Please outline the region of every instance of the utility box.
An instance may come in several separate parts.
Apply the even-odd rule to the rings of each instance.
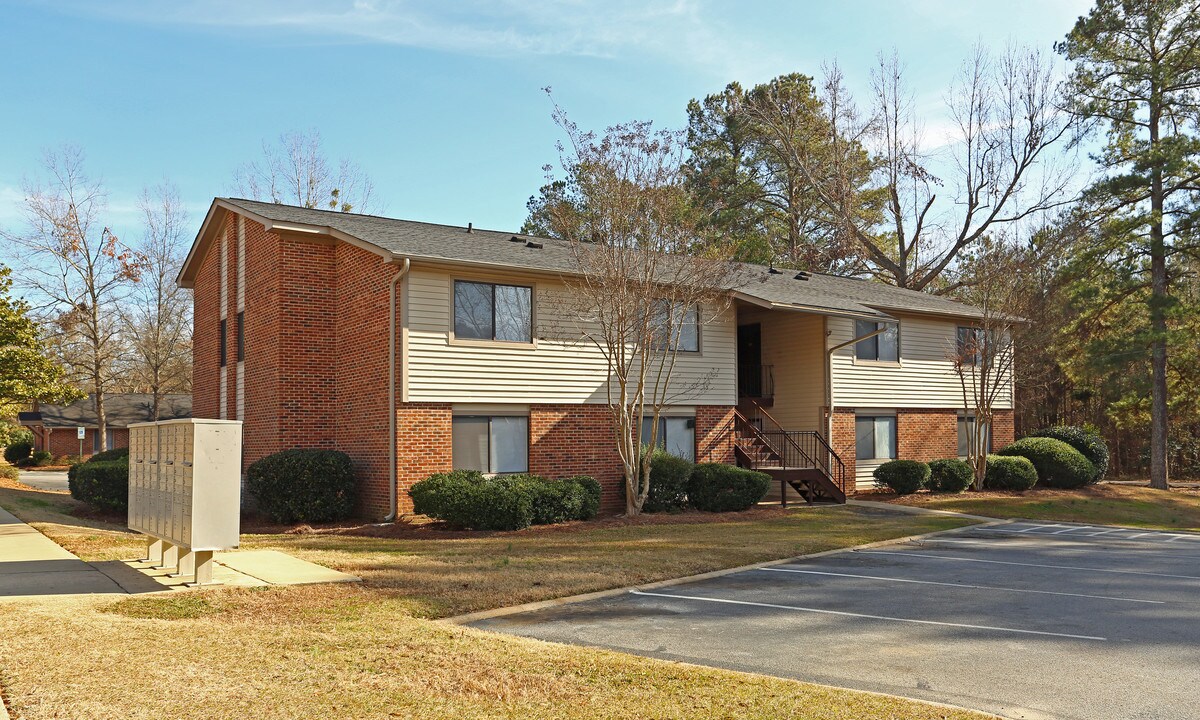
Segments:
[[[159,566],[174,568],[179,575],[192,575],[197,584],[211,583],[212,557],[215,551],[233,549],[239,545],[242,441],[242,422],[191,418],[130,425],[128,528],[150,536],[147,561]]]

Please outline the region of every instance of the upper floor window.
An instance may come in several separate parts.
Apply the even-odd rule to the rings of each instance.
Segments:
[[[959,326],[956,331],[956,348],[957,356],[962,359],[965,363],[977,365],[981,363],[985,346],[985,334],[983,328]]]
[[[652,307],[653,314],[651,320],[654,330],[653,350],[673,350],[687,352],[699,352],[699,307],[695,305],[687,307],[665,300],[656,300]]]
[[[454,281],[454,336],[460,339],[473,339],[528,343],[532,342],[532,291],[530,287],[466,281]]]
[[[855,344],[855,355],[857,359],[895,362],[899,360],[898,323],[886,323],[863,320],[857,320],[855,324],[855,337],[867,335],[883,328],[883,332],[861,341]]]
[[[238,362],[244,362],[244,342],[245,338],[244,331],[244,312],[239,312],[236,317],[236,328],[237,334],[236,357]]]

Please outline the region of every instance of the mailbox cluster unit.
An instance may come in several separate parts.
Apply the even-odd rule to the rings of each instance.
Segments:
[[[148,561],[158,566],[175,568],[179,575],[191,575],[198,584],[211,582],[213,552],[237,547],[239,542],[242,430],[240,421],[192,419],[130,424],[128,528],[150,536]]]

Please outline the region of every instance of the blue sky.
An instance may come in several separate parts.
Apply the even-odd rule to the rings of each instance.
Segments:
[[[72,142],[86,150],[90,172],[103,178],[109,192],[110,223],[118,233],[136,232],[135,201],[142,187],[168,178],[179,186],[197,227],[212,196],[231,193],[233,169],[260,154],[262,142],[289,130],[319,129],[329,156],[354,160],[371,176],[388,216],[513,230],[524,220],[526,199],[542,184],[544,164],[555,161],[559,133],[551,120],[545,85],[579,125],[590,129],[629,119],[649,119],[666,126],[682,126],[687,100],[716,91],[735,79],[747,86],[787,72],[819,74],[822,61],[837,59],[861,99],[878,52],[896,50],[906,63],[931,133],[942,120],[944,94],[958,66],[976,41],[998,48],[1011,41],[1049,49],[1091,5],[1090,0],[767,2],[525,0],[416,2],[377,0],[60,0],[53,2],[7,0],[0,11],[0,40],[6,60],[0,133],[0,226],[17,223],[22,178],[36,174],[42,149]]]

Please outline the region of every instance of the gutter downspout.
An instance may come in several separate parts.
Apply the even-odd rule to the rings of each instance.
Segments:
[[[410,270],[410,258],[404,258],[402,265],[389,284],[389,358],[388,381],[389,413],[389,501],[390,513],[384,518],[384,522],[394,522],[398,515],[398,492],[397,488],[398,476],[397,465],[398,459],[396,435],[397,427],[396,419],[397,405],[396,399],[397,325],[397,286]],[[397,260],[392,264],[398,264]]]
[[[834,404],[832,377],[832,356],[839,350],[875,336],[887,331],[893,323],[879,321],[883,326],[870,333],[856,337],[827,349],[825,361],[825,378],[826,422],[826,438],[832,448],[833,443],[832,434],[832,429],[834,409]]]

